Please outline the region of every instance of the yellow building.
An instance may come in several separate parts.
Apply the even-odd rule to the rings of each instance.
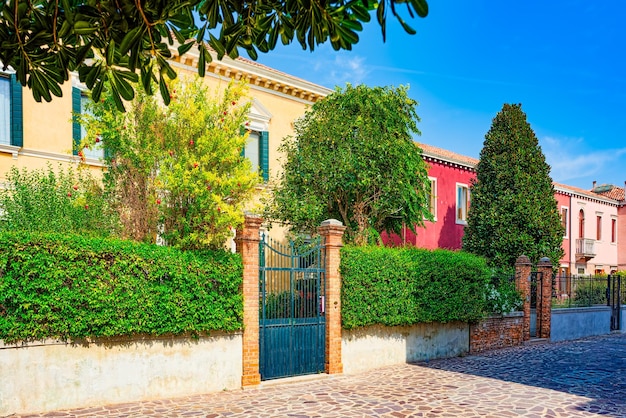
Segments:
[[[55,98],[49,103],[36,103],[29,90],[20,86],[10,72],[0,73],[0,182],[4,182],[8,171],[13,166],[32,169],[45,168],[48,163],[77,164],[79,159],[72,147],[85,133],[81,126],[72,122],[72,112],[80,113],[87,98],[84,93],[85,88],[76,77],[62,86],[63,97]],[[211,90],[225,88],[231,79],[248,81],[252,104],[249,116],[250,140],[244,152],[255,168],[261,170],[265,182],[277,175],[280,167],[278,148],[282,139],[293,133],[293,122],[303,115],[308,106],[331,92],[331,90],[275,70],[243,58],[233,60],[225,56],[220,62],[216,59],[208,65],[204,81]],[[177,54],[176,49],[172,49],[172,64],[179,74],[193,75],[197,73],[197,57],[192,50],[181,58]],[[105,166],[102,161],[105,151],[101,148],[92,150],[83,150],[86,163],[97,172]]]

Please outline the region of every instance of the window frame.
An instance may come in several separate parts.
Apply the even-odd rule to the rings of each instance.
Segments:
[[[82,141],[86,133],[85,129],[79,122],[75,114],[82,114],[84,111],[84,102],[90,99],[86,91],[86,89],[76,85],[72,87],[72,117],[73,129],[72,133],[73,139],[73,155],[78,155],[78,151],[82,151],[84,160],[89,163],[97,162],[98,163],[103,164],[106,158],[107,154],[103,138],[101,138],[97,150],[90,150],[85,147],[81,150],[78,149],[78,146]]]
[[[567,206],[561,206],[561,223],[564,227],[564,233],[563,238],[568,240],[569,236],[569,226],[570,222],[569,217],[569,207]]]
[[[433,222],[437,222],[437,207],[438,195],[437,197],[438,185],[437,178],[428,176],[430,188],[429,191],[429,199],[428,203],[430,212],[433,217]]]
[[[0,143],[0,152],[4,152],[12,154],[14,159],[17,159],[19,151],[23,146],[23,87],[17,80],[15,72],[11,70],[5,71],[0,70],[0,77],[2,81],[6,80],[8,84],[9,101],[8,106],[8,143]]]
[[[585,213],[582,207],[579,211],[578,215],[578,219],[579,239],[584,239],[585,237]]]
[[[467,218],[469,210],[470,200],[470,194],[469,185],[462,183],[456,183],[456,189],[455,187],[456,194],[455,199],[456,203],[455,218],[456,224],[463,225],[467,225]],[[464,196],[459,195],[461,190],[465,190]],[[464,197],[464,200],[460,206],[460,201],[462,197]]]
[[[602,214],[596,213],[596,241],[601,242],[602,240]]]
[[[6,86],[8,93],[8,104],[2,116],[2,121],[7,122],[4,128],[6,131],[6,138],[7,142],[0,142],[0,145],[6,146],[11,144],[12,130],[13,132],[11,121],[11,106],[12,102],[11,91],[11,79],[9,74],[0,73],[0,83],[7,83]]]
[[[618,219],[614,217],[611,217],[611,243],[615,244],[617,241],[617,225]]]

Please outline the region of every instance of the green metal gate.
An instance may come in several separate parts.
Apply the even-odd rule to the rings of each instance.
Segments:
[[[286,245],[274,242],[264,233],[259,244],[260,324],[260,372],[262,380],[324,372],[325,354],[325,309],[324,290],[325,268],[321,240],[305,245],[297,245],[292,242]]]

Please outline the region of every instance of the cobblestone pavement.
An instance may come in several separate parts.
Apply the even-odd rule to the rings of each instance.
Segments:
[[[612,334],[578,341],[525,346],[500,350],[478,355],[382,368],[360,374],[335,376],[278,385],[264,385],[257,389],[238,390],[182,398],[88,408],[31,415],[31,417],[97,417],[388,417],[626,417],[626,334]]]

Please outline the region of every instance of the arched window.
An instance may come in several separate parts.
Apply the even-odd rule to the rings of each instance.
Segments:
[[[584,233],[585,217],[583,209],[582,208],[579,212],[579,238],[584,238]]]

